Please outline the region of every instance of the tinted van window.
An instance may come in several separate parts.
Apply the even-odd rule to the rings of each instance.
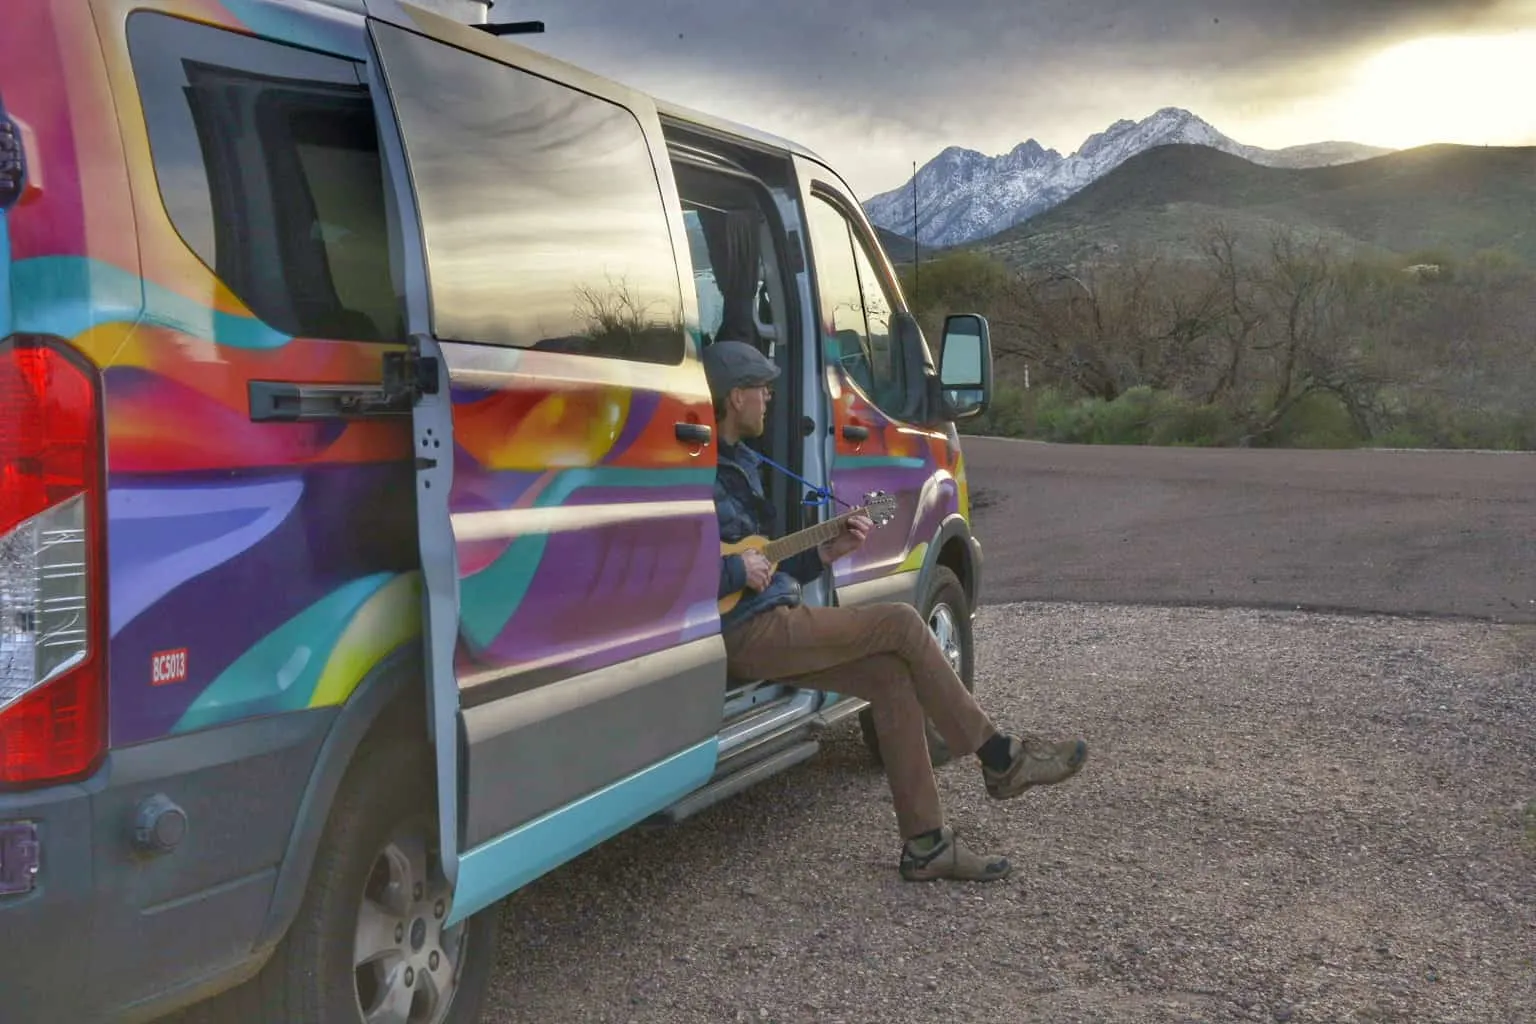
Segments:
[[[823,343],[827,358],[842,368],[871,401],[888,413],[902,408],[905,391],[901,361],[892,344],[890,326],[892,303],[853,225],[833,203],[817,194],[807,209],[822,310]]]
[[[411,167],[427,249],[434,333],[440,338],[659,363],[680,363],[686,350],[681,291],[664,201],[643,131],[633,114],[620,106],[497,62],[385,24],[373,27]]]
[[[356,62],[143,11],[128,20],[130,50],[144,108],[161,198],[179,235],[227,287],[263,321],[294,336],[392,341],[403,336],[402,304],[392,278],[382,165],[372,104]]]

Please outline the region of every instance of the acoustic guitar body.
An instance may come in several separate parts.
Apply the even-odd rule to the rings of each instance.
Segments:
[[[775,573],[781,561],[836,537],[844,530],[846,521],[855,514],[867,515],[876,529],[882,527],[893,518],[896,508],[895,497],[881,490],[865,496],[864,504],[825,522],[817,524],[775,541],[760,535],[753,535],[731,543],[721,542],[722,557],[753,550],[762,552]],[[725,615],[740,602],[747,590],[744,588],[719,600],[718,608],[721,615]]]
[[[722,543],[721,550],[722,557],[739,554],[748,550],[763,551],[770,542],[768,538],[760,535],[753,535],[732,543]],[[719,600],[718,604],[719,614],[725,615],[740,602],[746,591],[745,587]],[[771,562],[771,572],[777,572],[778,562]]]

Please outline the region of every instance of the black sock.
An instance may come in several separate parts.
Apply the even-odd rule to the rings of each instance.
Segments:
[[[996,772],[1004,771],[1008,768],[1012,760],[1010,748],[1010,738],[1001,732],[995,734],[983,744],[977,753],[984,766]]]

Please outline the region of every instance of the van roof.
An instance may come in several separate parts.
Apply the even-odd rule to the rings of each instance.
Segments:
[[[662,118],[690,125],[736,141],[746,142],[779,155],[796,155],[816,162],[830,168],[828,161],[804,145],[745,124],[710,114],[652,95],[651,100]],[[488,22],[487,13],[496,0],[401,0],[416,5],[462,23],[474,24]],[[592,69],[571,64],[540,53],[541,58],[552,60],[572,70],[597,77],[635,92],[641,92],[621,81],[611,79]],[[325,4],[366,15],[366,0],[318,0]],[[522,45],[509,40],[502,40],[515,46]],[[465,14],[474,15],[466,21]]]
[[[714,133],[753,143],[758,147],[771,150],[776,153],[797,155],[831,167],[823,157],[799,143],[735,121],[702,112],[675,102],[652,97],[661,118],[692,124]]]
[[[489,20],[489,12],[497,0],[401,0],[401,2],[418,6],[429,11],[465,24],[486,24]],[[361,14],[367,14],[367,0],[318,0],[319,3]]]

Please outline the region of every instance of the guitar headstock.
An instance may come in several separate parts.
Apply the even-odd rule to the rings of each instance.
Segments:
[[[863,502],[864,514],[869,517],[877,528],[885,525],[894,518],[897,508],[897,501],[895,496],[887,492],[881,491],[867,493],[864,497]]]

